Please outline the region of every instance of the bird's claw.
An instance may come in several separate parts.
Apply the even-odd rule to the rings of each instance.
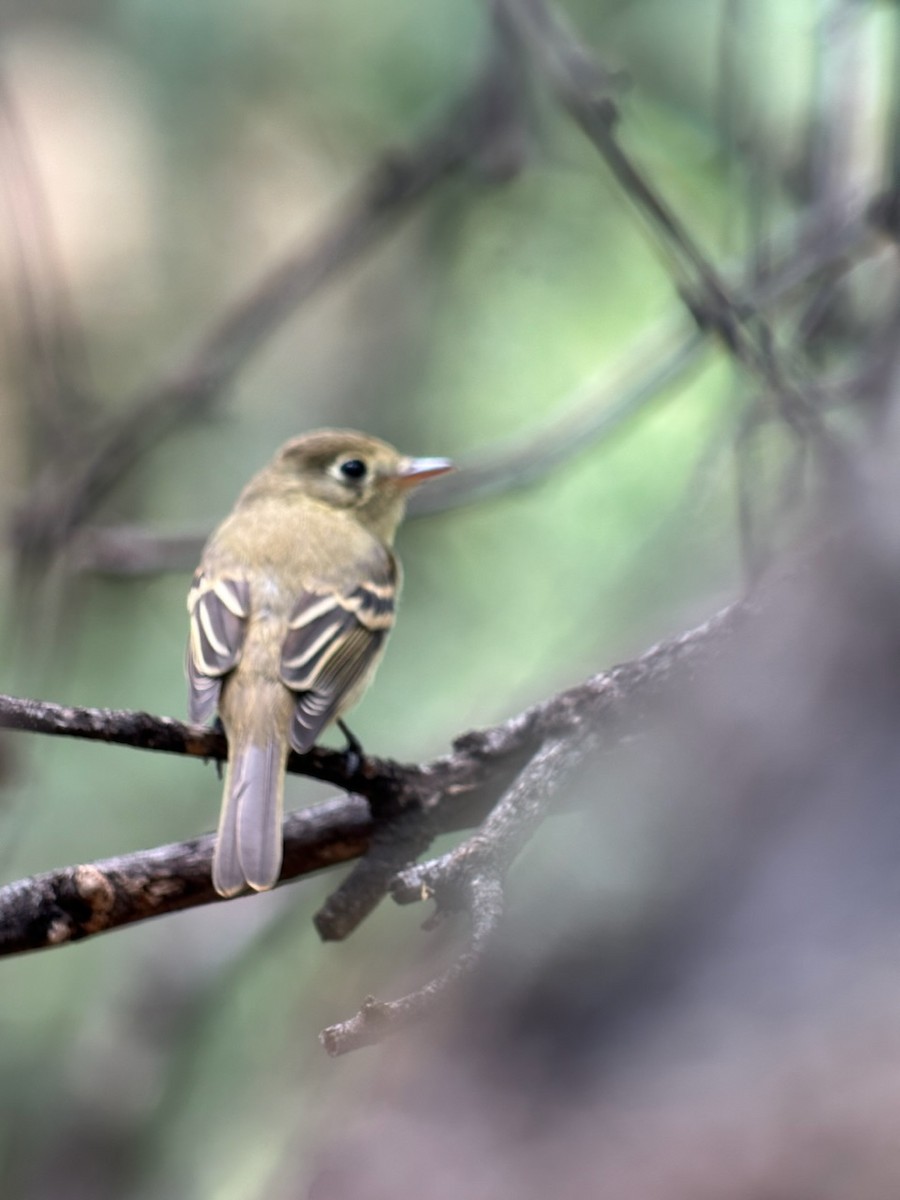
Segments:
[[[352,776],[360,770],[364,756],[364,750],[359,740],[352,732],[342,719],[338,719],[336,723],[346,740],[346,746],[343,753],[347,775]]]

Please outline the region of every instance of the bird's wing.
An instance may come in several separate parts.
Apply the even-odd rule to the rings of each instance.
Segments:
[[[205,723],[215,715],[223,677],[236,666],[241,656],[250,608],[250,584],[246,579],[236,578],[209,577],[199,570],[194,577],[187,604],[190,617],[190,633],[186,656],[186,670],[189,687],[189,719],[196,723]]]
[[[393,623],[397,585],[397,570],[392,558],[377,575],[351,589],[309,588],[301,594],[292,613],[282,652],[281,679],[297,695],[290,739],[293,748],[302,753],[310,749],[321,731],[341,714],[354,690],[374,664]]]

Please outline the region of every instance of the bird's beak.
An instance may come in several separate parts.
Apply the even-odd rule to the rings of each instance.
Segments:
[[[398,465],[395,476],[397,482],[403,489],[415,487],[429,479],[438,476],[454,469],[454,465],[451,460],[445,458],[429,457],[403,458]]]

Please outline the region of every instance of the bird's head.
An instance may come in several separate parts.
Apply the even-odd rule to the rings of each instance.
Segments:
[[[452,469],[452,462],[443,458],[415,458],[404,455],[390,445],[374,437],[350,430],[319,430],[290,440],[280,448],[270,466],[263,473],[278,489],[307,496],[335,509],[352,512],[371,532],[390,543],[404,513],[407,496],[413,487]]]

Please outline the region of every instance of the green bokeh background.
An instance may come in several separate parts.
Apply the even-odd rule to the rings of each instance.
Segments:
[[[7,0],[0,24],[0,65],[28,135],[84,336],[89,387],[111,411],[191,346],[233,296],[324,223],[374,156],[426,129],[464,87],[485,43],[481,6],[466,0],[380,0],[379,5],[303,0]],[[368,992],[389,996],[427,972],[432,939],[418,931],[422,913],[385,906],[347,945],[320,945],[310,919],[336,876],[119,932],[82,945],[2,963],[0,995],[0,1195],[238,1200],[301,1195],[317,1147],[327,1143],[343,1104],[360,1101],[386,1047],[334,1064],[318,1048],[316,1031],[353,1011]],[[222,404],[157,447],[106,503],[99,519],[207,529],[227,510],[244,481],[286,436],[327,423],[359,425],[416,453],[460,456],[548,420],[592,377],[614,379],[622,355],[649,328],[679,313],[664,263],[593,151],[544,101],[525,173],[505,186],[455,179],[360,264],[294,316],[251,362]],[[463,510],[408,523],[399,540],[407,577],[401,617],[376,685],[352,720],[361,741],[376,753],[416,760],[444,751],[455,733],[493,721],[702,617],[732,593],[738,579],[730,437],[742,398],[723,359],[711,350],[686,383],[528,489]],[[623,129],[630,148],[716,262],[741,251],[734,185],[713,125],[718,37],[725,4],[574,3],[568,11],[587,39],[630,78]],[[13,769],[0,816],[2,879],[189,837],[214,826],[220,788],[212,768],[185,759],[13,734],[3,743]],[[57,614],[27,636],[11,628],[2,689],[65,702],[184,715],[185,574],[144,579],[70,578],[56,582]],[[774,156],[790,157],[807,115],[816,4],[756,5],[748,52],[760,68],[747,103]],[[1,236],[0,497],[7,515],[28,478],[29,417],[11,263],[14,239]],[[328,794],[322,787],[290,779],[287,800],[298,806]],[[627,891],[614,835],[602,871]]]

